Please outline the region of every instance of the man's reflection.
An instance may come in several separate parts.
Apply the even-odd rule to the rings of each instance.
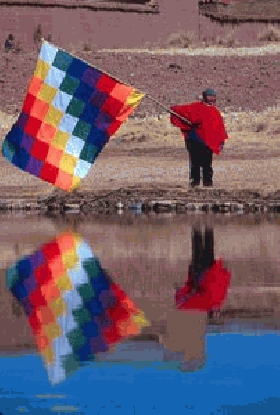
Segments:
[[[230,281],[230,273],[223,265],[223,261],[220,259],[214,260],[214,232],[212,228],[205,227],[204,235],[201,229],[194,227],[192,230],[192,260],[188,270],[188,278],[184,286],[176,290],[176,303],[177,309],[195,309],[210,312],[220,307],[225,298]]]
[[[54,384],[63,381],[70,373],[79,368],[81,363],[94,360],[97,353],[104,352],[124,338],[137,335],[148,322],[142,312],[118,285],[114,283],[102,268],[99,262],[89,247],[78,234],[71,232],[64,232],[32,254],[19,260],[15,265],[7,270],[7,284],[13,295],[20,303],[24,309],[38,348],[45,361],[50,381]]]
[[[192,260],[188,270],[188,279],[183,287],[177,288],[175,296],[176,309],[169,312],[167,316],[166,331],[162,338],[164,346],[170,350],[171,354],[167,358],[168,360],[177,355],[181,356],[181,369],[185,371],[191,371],[199,369],[204,366],[206,360],[205,343],[207,320],[207,314],[212,312],[220,307],[225,299],[230,280],[230,272],[224,267],[221,259],[214,260],[214,233],[212,228],[206,227],[204,235],[201,228],[194,227],[192,230]]]

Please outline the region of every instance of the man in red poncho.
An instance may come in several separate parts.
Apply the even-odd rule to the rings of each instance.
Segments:
[[[221,151],[225,141],[229,137],[225,129],[224,122],[221,113],[215,106],[216,100],[216,92],[212,89],[206,89],[203,93],[203,100],[200,102],[195,102],[188,105],[172,106],[171,109],[172,111],[170,120],[173,125],[180,128],[184,137],[190,160],[190,171],[191,187],[200,185],[200,169],[202,166],[203,176],[203,186],[213,186],[213,173],[212,164],[213,152],[218,155]],[[175,113],[190,121],[189,124],[174,114]]]

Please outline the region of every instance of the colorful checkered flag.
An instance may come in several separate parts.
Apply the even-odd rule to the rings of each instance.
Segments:
[[[18,119],[4,140],[2,147],[2,153],[9,161],[22,170],[27,172],[66,191],[70,191],[79,186],[81,181],[88,173],[96,158],[110,138],[119,128],[140,102],[144,95],[132,87],[125,84],[83,61],[49,43],[44,41],[41,48],[35,72],[32,78]]]

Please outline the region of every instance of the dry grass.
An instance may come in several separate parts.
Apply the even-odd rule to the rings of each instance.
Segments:
[[[228,32],[226,36],[217,36],[215,40],[215,44],[221,46],[231,48],[240,46],[240,42],[237,41],[236,36],[236,30],[232,30]]]
[[[175,33],[170,35],[165,46],[166,48],[170,47],[183,48],[189,48],[190,46],[194,41],[195,37],[195,33],[192,31],[187,31],[185,32],[181,31],[177,33]]]
[[[279,135],[279,130],[280,108],[272,108],[265,111],[261,113],[256,113],[252,112],[246,113],[247,112],[233,113],[225,114],[225,121],[227,129],[232,132],[246,132],[250,136],[258,137],[258,134],[253,133],[264,133],[271,138]]]
[[[270,25],[266,30],[259,34],[259,40],[263,42],[279,42],[280,40],[280,29],[272,25]]]
[[[2,130],[8,130],[12,125],[14,121],[15,123],[16,117],[3,113],[5,112],[0,111],[0,126],[1,136],[2,134]]]
[[[223,114],[227,131],[231,133],[246,133],[248,140],[259,141],[262,139],[260,135],[258,140],[258,134],[253,133],[264,133],[270,136],[279,135],[280,106],[279,108],[272,108],[260,113],[250,112],[232,112]],[[148,118],[143,124],[143,120],[135,120],[131,118],[125,123],[115,136],[130,141],[149,141],[147,137],[152,137],[154,141],[171,140],[176,137],[176,143],[177,141],[178,134],[178,129],[173,128],[170,124],[169,119],[169,115],[164,115],[161,117]],[[146,140],[142,138],[146,135]],[[147,132],[147,124],[148,126],[148,135]]]
[[[235,48],[241,46],[241,42],[237,40],[237,35],[238,29],[229,29],[225,34],[217,36],[211,40],[207,38],[202,38],[202,43],[203,47],[217,46],[229,48]],[[165,49],[169,47],[186,49],[191,47],[195,47],[199,43],[196,38],[196,34],[192,31],[180,32],[171,34],[168,39],[167,44],[163,45]],[[271,24],[266,29],[259,33],[259,34],[255,40],[256,46],[259,41],[265,44],[278,43],[280,40],[280,29],[275,26]]]

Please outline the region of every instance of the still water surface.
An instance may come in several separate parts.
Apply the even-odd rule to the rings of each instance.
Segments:
[[[280,369],[280,300],[279,219],[259,219],[254,216],[232,220],[228,218],[195,215],[182,217],[146,216],[106,218],[102,221],[82,221],[29,217],[0,218],[0,270],[1,274],[0,329],[0,412],[6,415],[24,412],[35,414],[67,413],[86,414],[142,414],[174,412],[196,414],[278,414],[280,409],[280,395],[278,377]],[[209,315],[209,310],[214,310],[214,317]]]

